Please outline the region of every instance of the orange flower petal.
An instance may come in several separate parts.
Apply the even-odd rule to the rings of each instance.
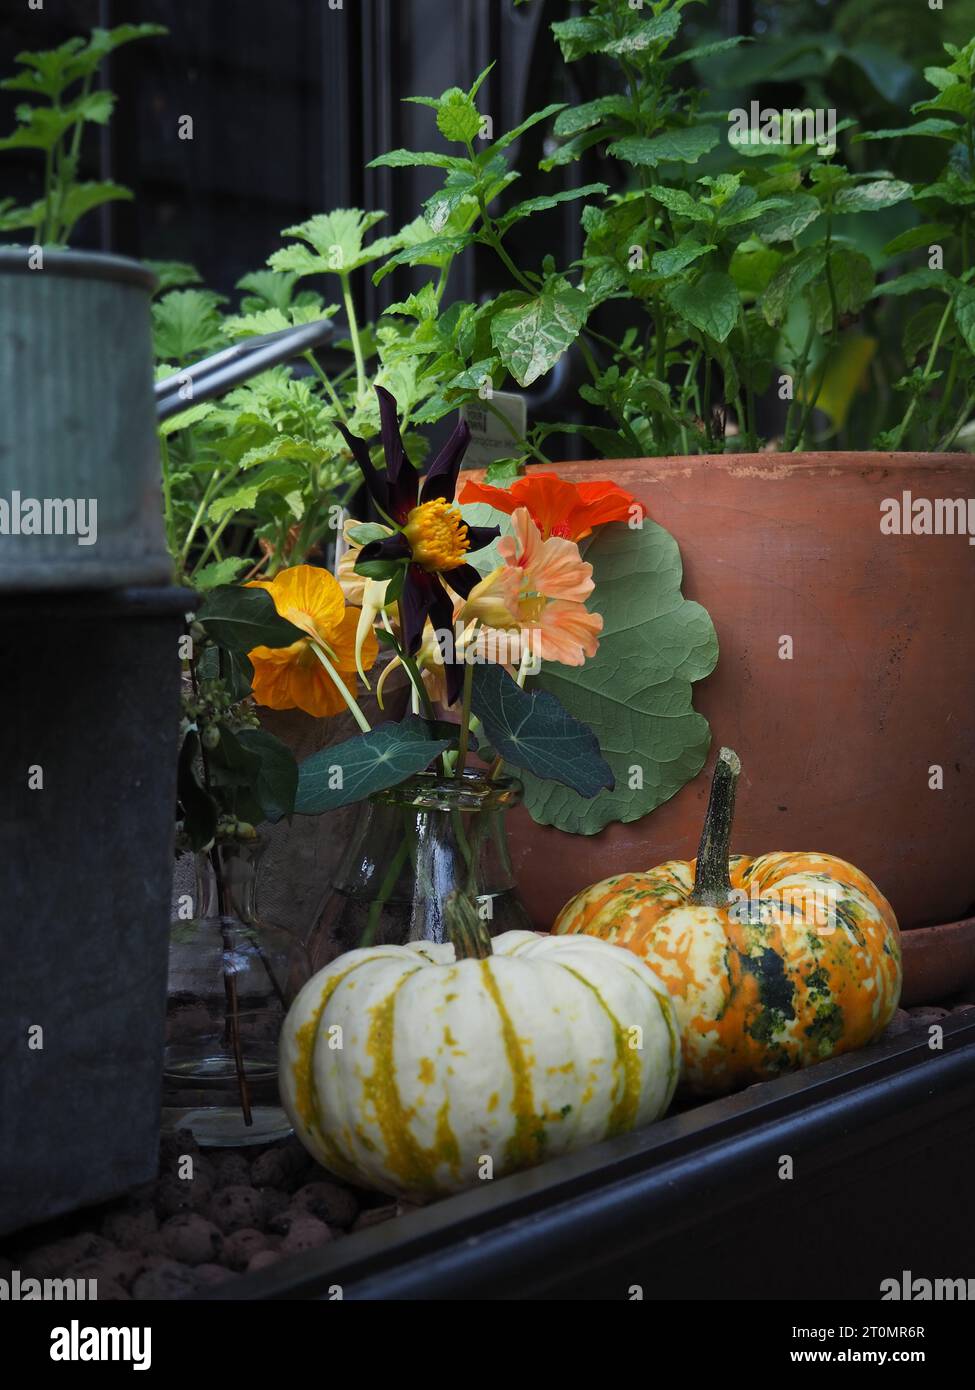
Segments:
[[[576,541],[590,534],[594,526],[614,521],[628,521],[633,514],[632,508],[638,508],[641,515],[646,515],[646,508],[611,480],[599,480],[575,484],[546,471],[532,469],[523,477],[516,480],[508,490],[486,484],[468,481],[459,495],[460,503],[483,502],[510,516],[520,506],[527,507],[544,540],[554,535]]]

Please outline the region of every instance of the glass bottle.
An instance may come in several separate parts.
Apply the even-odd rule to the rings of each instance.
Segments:
[[[278,1102],[277,1075],[278,1037],[287,1009],[308,975],[307,952],[292,932],[261,922],[256,907],[257,868],[262,845],[258,840],[220,844],[196,856],[195,894],[178,896],[171,930],[163,1102],[166,1126],[190,1129],[200,1145],[237,1146],[270,1142],[291,1133],[291,1125]]]
[[[451,893],[462,893],[474,902],[492,937],[510,929],[533,929],[518,892],[509,857],[505,823],[506,813],[521,800],[522,784],[513,778],[490,780],[472,769],[458,779],[424,771],[396,787],[375,794],[362,804],[348,844],[315,913],[308,941],[312,969],[318,970],[344,951],[369,945],[448,940],[444,906]]]

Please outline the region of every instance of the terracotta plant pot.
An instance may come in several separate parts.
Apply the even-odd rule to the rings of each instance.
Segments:
[[[800,849],[826,851],[851,861],[879,883],[905,928],[960,921],[975,903],[971,829],[975,807],[975,646],[971,625],[975,554],[965,534],[881,534],[884,499],[966,499],[975,492],[975,463],[965,455],[822,453],[805,455],[734,455],[560,464],[557,472],[572,481],[611,478],[647,505],[650,517],[674,534],[684,562],[684,595],[706,606],[716,626],[721,652],[715,673],[695,687],[694,704],[711,723],[713,741],[733,746],[744,760],[733,847],[741,852]],[[538,926],[547,926],[571,894],[605,875],[695,855],[708,789],[702,775],[644,819],[586,838],[535,825],[521,809],[510,839],[522,893]],[[942,789],[931,788],[935,765],[941,769]],[[786,635],[792,639],[792,659],[781,657]]]
[[[902,1007],[941,1001],[963,992],[975,1003],[975,916],[962,921],[904,932],[902,938],[904,984],[900,1003]]]

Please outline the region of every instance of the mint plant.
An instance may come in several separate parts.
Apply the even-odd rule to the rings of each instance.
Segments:
[[[860,168],[849,122],[839,122],[840,150],[764,136],[731,144],[728,113],[704,110],[702,92],[679,85],[688,63],[744,43],[740,36],[680,49],[683,0],[633,7],[628,0],[590,0],[587,13],[553,24],[553,35],[566,64],[585,59],[603,64],[616,89],[580,106],[553,105],[530,115],[512,131],[485,145],[476,97],[486,72],[465,92],[455,88],[425,99],[451,152],[394,150],[372,162],[392,167],[420,165],[444,170],[443,188],[424,205],[427,235],[395,251],[373,277],[378,281],[397,264],[448,264],[478,244],[493,251],[510,277],[510,287],[484,305],[454,303],[441,315],[442,285],[426,287],[398,309],[416,320],[401,346],[412,354],[421,340],[443,381],[424,407],[430,419],[478,396],[485,401],[510,378],[523,388],[541,379],[570,348],[579,354],[591,378],[580,393],[607,421],[580,429],[593,448],[607,457],[773,447],[790,451],[840,439],[848,447],[948,447],[969,416],[973,334],[970,311],[972,48],[949,48],[950,67],[927,70],[937,95],[914,108],[923,118],[909,133],[949,144],[947,171],[932,185],[913,185],[882,170]],[[509,148],[528,127],[549,119],[560,145],[541,162],[548,173],[563,168],[594,147],[616,164],[621,193],[593,183],[499,207],[517,176]],[[576,265],[518,266],[505,243],[512,226],[567,199],[583,199],[584,252]],[[912,204],[926,221],[872,255],[865,251],[860,219]],[[906,253],[923,245],[932,228],[944,235],[943,261],[906,280],[896,274]],[[519,446],[519,460],[549,461],[547,439],[575,426],[537,421]],[[890,359],[890,325],[901,313],[896,301],[909,293],[914,311],[899,361]],[[784,418],[771,441],[762,437],[757,402],[769,392],[783,402]],[[623,331],[603,332],[603,305],[627,321]],[[858,393],[870,387],[870,408],[862,410]]]
[[[17,127],[11,135],[0,139],[0,150],[33,150],[44,156],[44,195],[30,206],[17,207],[13,198],[0,199],[0,232],[30,232],[33,244],[64,247],[77,223],[85,214],[110,201],[132,199],[131,191],[111,181],[78,181],[84,129],[90,125],[107,125],[112,115],[116,99],[113,93],[95,85],[101,65],[108,55],[133,40],[167,34],[167,29],[155,24],[124,25],[108,30],[95,27],[87,41],[76,36],[52,51],[22,52],[15,59],[21,70],[0,83],[2,89],[26,93],[30,97],[15,108]]]

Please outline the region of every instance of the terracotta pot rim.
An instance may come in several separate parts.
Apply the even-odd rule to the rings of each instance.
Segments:
[[[709,454],[557,461],[551,465],[553,469],[579,471],[594,468],[609,469],[637,467],[648,468],[695,464],[733,469],[744,464],[751,469],[758,465],[764,469],[783,474],[799,469],[823,468],[850,470],[862,469],[864,465],[896,470],[937,469],[949,464],[975,467],[975,456],[964,452],[937,453],[931,452],[837,451],[806,451],[791,453],[768,452]],[[531,470],[545,471],[548,465],[528,464]],[[484,473],[484,469],[471,469],[470,473]]]
[[[975,916],[969,916],[949,923],[943,923],[925,926],[902,928],[901,933],[902,944],[911,938],[924,935],[927,941],[931,940],[933,934],[948,934],[972,932],[975,937]]]

